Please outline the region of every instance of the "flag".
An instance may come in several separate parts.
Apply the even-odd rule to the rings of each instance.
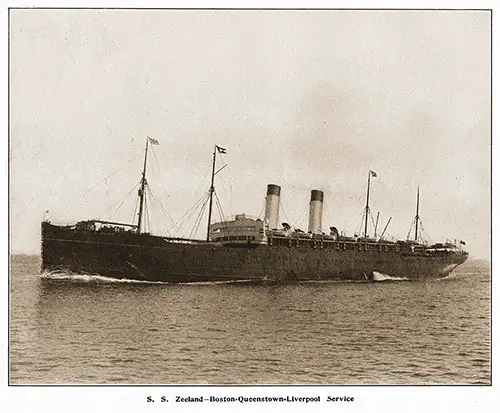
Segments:
[[[466,244],[462,239],[460,242],[461,245],[466,245]]]
[[[216,149],[217,149],[219,153],[224,154],[226,154],[226,149],[218,146],[216,144]]]
[[[155,139],[148,136],[148,140],[150,144],[155,145],[159,145],[159,142]]]
[[[370,170],[371,177],[377,177],[377,176],[376,172]]]

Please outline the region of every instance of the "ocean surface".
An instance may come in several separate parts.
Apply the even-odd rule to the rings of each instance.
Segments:
[[[11,384],[374,384],[490,384],[490,277],[488,263],[469,260],[447,279],[433,281],[411,281],[393,280],[380,276],[378,282],[307,282],[278,285],[250,285],[239,283],[206,283],[190,285],[173,285],[109,280],[101,277],[59,275],[41,277],[39,256],[12,256],[10,276],[10,312],[9,375]]]

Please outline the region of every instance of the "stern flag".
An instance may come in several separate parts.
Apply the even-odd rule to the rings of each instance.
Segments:
[[[219,147],[221,146],[216,145],[216,149],[217,149],[219,153],[224,154],[226,154],[227,153],[225,148]]]
[[[377,177],[377,176],[376,172],[370,170],[370,173],[372,177]]]
[[[155,145],[159,145],[159,144],[158,140],[155,139],[148,136],[148,140],[150,144]]]

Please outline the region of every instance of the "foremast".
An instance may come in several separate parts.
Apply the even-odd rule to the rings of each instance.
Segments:
[[[137,229],[137,233],[141,233],[141,229],[144,207],[146,199],[146,191],[145,191],[147,184],[146,174],[147,166],[148,147],[150,142],[153,145],[159,145],[159,142],[155,139],[148,137],[146,138],[146,142],[145,151],[143,169],[141,178],[140,187],[138,191],[139,201],[139,207]]]

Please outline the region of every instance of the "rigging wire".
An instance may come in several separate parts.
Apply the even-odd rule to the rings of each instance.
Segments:
[[[157,198],[151,188],[149,193],[151,197],[159,207],[158,214],[167,233],[170,237],[172,234],[172,230],[174,234],[179,232],[177,225],[172,219],[163,205]]]
[[[159,206],[160,217],[164,226],[166,230],[169,235],[172,234],[168,227],[171,227],[175,233],[179,232],[178,226],[174,221],[161,201],[159,196],[152,189],[148,184],[149,193],[153,199]],[[156,154],[156,151],[152,151],[152,156],[153,162],[150,163],[152,171],[155,176],[167,176],[162,171],[161,163],[160,163]],[[165,193],[166,195],[165,199],[170,198],[164,186],[160,185],[160,192]]]
[[[204,193],[201,198],[195,201],[193,205],[175,222],[174,221],[160,200],[156,198],[155,200],[157,201],[164,213],[167,218],[170,222],[173,229],[176,235],[179,235],[185,227],[190,219],[197,213],[198,209],[204,202],[208,194]],[[151,163],[153,169],[159,171],[158,175],[163,176],[161,164],[158,159],[156,155],[155,151],[153,151],[153,163]],[[206,179],[207,181],[207,174],[205,174],[200,181],[198,187],[194,193],[199,193],[201,188],[204,186],[207,186]],[[160,186],[162,194],[165,193],[167,198],[169,198],[164,186]],[[196,217],[196,225],[200,226],[198,221],[202,218]],[[158,197],[158,194],[155,195]]]
[[[199,226],[203,217],[204,212],[206,207],[208,203],[209,197],[206,197],[201,207],[197,217],[195,221],[195,223],[189,235],[189,238],[192,238],[194,234],[198,231]]]
[[[289,223],[291,226],[292,222],[289,219],[285,211],[284,206],[284,202],[283,198],[281,198],[281,202],[278,204],[280,204],[280,208],[284,215],[287,223]]]
[[[414,218],[410,227],[407,234],[407,240],[411,239],[410,238],[410,233],[411,233],[416,221],[416,218]]]
[[[145,222],[145,224],[144,226],[146,230],[145,232],[149,232],[151,231],[151,227],[149,218],[148,203],[146,195],[144,198]],[[147,185],[146,188],[148,187]]]
[[[228,169],[224,168],[229,164],[226,163],[224,158],[225,158],[222,153],[219,153],[219,156],[224,166],[223,167],[225,170],[225,177],[228,183],[229,187],[229,194],[230,206],[229,204],[230,209],[230,213],[232,216],[234,211],[233,208],[233,187],[232,183],[231,176],[229,173]]]
[[[210,182],[209,181],[211,170],[212,163],[208,164],[206,169],[205,167],[206,172],[205,173],[201,179],[196,190],[195,189],[194,193],[198,193],[201,192],[202,188],[207,187],[209,187]]]
[[[422,222],[420,219],[420,233],[421,239],[424,243],[425,241],[425,236],[424,227]]]
[[[148,190],[150,195],[156,202],[160,207],[160,212],[163,212],[163,217],[166,217],[168,221],[170,221],[169,225],[171,225],[174,229],[175,230],[176,229],[176,225],[173,220],[168,213],[168,212],[161,202],[157,199],[153,191],[149,185],[148,186]],[[165,226],[168,227],[168,225]]]
[[[113,214],[116,214],[118,211],[134,190],[136,190],[140,183],[136,183],[134,186],[122,200],[117,202],[113,207],[119,203],[118,207],[114,210]]]
[[[417,237],[417,241],[423,241],[425,240],[423,223],[420,217],[419,216],[418,222],[419,220],[419,225]],[[411,239],[410,238],[410,234],[414,231],[412,231],[415,226],[417,225],[416,218],[417,217],[415,217],[412,222],[411,226],[407,234],[407,240]]]
[[[220,204],[217,200],[216,202],[216,206],[220,221],[225,229],[226,228],[227,228],[226,222],[224,218],[222,209]]]
[[[216,192],[214,190],[214,192],[216,199],[216,206],[218,210],[221,221],[221,222],[226,229],[228,228],[226,219],[225,218],[223,212],[222,206],[220,202],[220,200]]]
[[[359,234],[365,235],[363,230],[365,221],[368,213],[368,216],[371,220],[373,230],[375,227],[375,223],[373,215],[370,208],[369,207],[367,212],[366,210],[366,206],[363,210],[361,222],[360,227]],[[368,227],[367,230],[368,232]]]
[[[140,202],[139,198],[137,198],[135,203],[135,207],[133,216],[132,223],[133,224],[135,225],[135,221],[137,216],[137,212],[139,205]]]
[[[299,226],[302,223],[306,222],[307,212],[308,212],[309,206],[306,206],[304,210],[300,216],[300,218],[298,222]],[[307,222],[306,224],[306,228],[308,227]]]
[[[169,224],[166,222],[165,217],[171,221],[173,227],[176,227],[172,219],[164,207],[160,200],[156,197],[154,192],[148,183],[146,186],[147,193],[160,207],[159,213],[158,215],[161,220],[164,227],[168,235],[170,233],[169,228]],[[151,150],[149,153],[153,162],[149,162],[148,165],[152,176],[163,176],[158,158],[155,150]],[[155,204],[150,203],[150,207],[146,211],[148,215],[147,217],[148,221],[149,229],[151,232],[153,225],[150,214],[150,209],[154,207]],[[160,213],[163,212],[163,215]]]
[[[177,222],[176,226],[177,224],[178,231],[180,231],[184,228],[186,224],[188,219],[190,219],[204,201],[208,202],[209,192],[208,190],[206,193],[191,206]]]
[[[204,187],[208,187],[209,185],[207,178],[209,174],[209,172],[206,172],[201,179],[197,188],[193,193],[200,193],[201,189]],[[155,151],[152,151],[155,164],[154,165],[158,167],[159,173],[156,175],[161,176],[168,176],[168,174],[163,173],[162,166],[161,168],[162,163],[160,163],[156,155]],[[169,197],[167,192],[164,186],[160,186],[161,188],[165,193],[167,198]],[[207,171],[211,168],[207,168]],[[211,161],[210,163],[210,167],[211,167]],[[159,195],[163,195],[163,192],[162,194]]]
[[[220,219],[220,223],[221,223],[223,228],[228,232],[229,232],[229,228],[226,221],[223,213],[222,206],[219,199],[217,195],[216,196],[216,205],[219,215]]]
[[[360,225],[358,234],[361,234],[362,232],[363,227],[365,218],[366,210],[366,208],[364,208],[363,211]]]
[[[106,183],[107,180],[115,175],[120,171],[126,166],[129,166],[131,162],[133,162],[140,155],[136,154],[129,161],[123,165],[122,165],[117,169],[113,172],[95,185],[84,192],[72,200],[74,202],[86,196],[87,194],[95,189],[104,183]],[[70,206],[71,205],[67,205],[67,206],[63,208],[63,211],[66,211]]]
[[[366,208],[363,208],[363,210],[358,216],[358,218],[360,214],[362,216],[361,221],[360,228],[358,234],[362,234],[363,233],[364,219],[365,221]]]

